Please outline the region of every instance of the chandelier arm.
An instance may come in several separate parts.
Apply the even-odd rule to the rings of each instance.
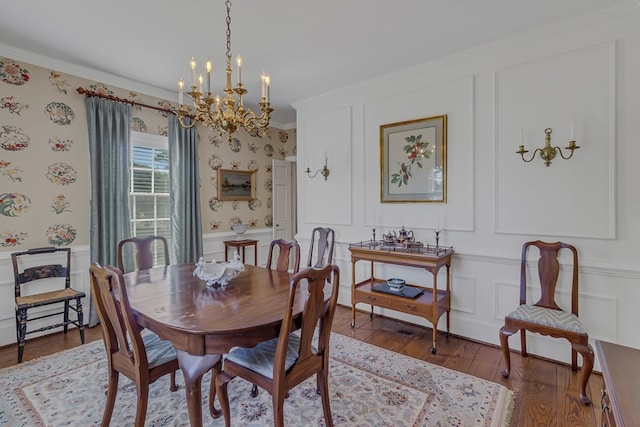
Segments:
[[[192,122],[191,124],[186,124],[183,120],[183,118],[178,115],[178,119],[180,126],[186,129],[190,129],[194,127],[196,124],[198,120],[197,119],[197,115],[196,117]]]

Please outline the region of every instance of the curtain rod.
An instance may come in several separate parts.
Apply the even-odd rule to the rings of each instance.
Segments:
[[[76,91],[80,94],[84,94],[88,97],[97,97],[132,105],[143,107],[175,115],[176,113],[172,110],[150,105],[145,104],[133,101],[126,99],[116,97],[111,95],[107,95],[101,94],[97,92],[88,90],[82,87],[78,87]]]

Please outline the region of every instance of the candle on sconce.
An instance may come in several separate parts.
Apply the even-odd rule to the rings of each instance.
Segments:
[[[522,128],[520,131],[520,146],[523,147],[524,145],[524,131]]]
[[[437,216],[436,231],[440,232],[440,219],[438,214]]]
[[[573,120],[571,123],[571,136],[570,140],[573,141],[575,141],[575,123]]]

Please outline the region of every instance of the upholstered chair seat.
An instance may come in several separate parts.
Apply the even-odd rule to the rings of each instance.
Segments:
[[[278,337],[259,344],[252,348],[244,348],[238,347],[234,349],[226,356],[225,360],[233,362],[268,378],[273,379],[273,369],[278,341]],[[284,368],[287,372],[294,364],[299,357],[300,338],[296,333],[291,333],[289,338]]]
[[[517,309],[507,315],[506,318],[533,323],[539,325],[568,331],[580,334],[585,334],[587,333],[576,315],[568,312],[531,305],[520,305]]]

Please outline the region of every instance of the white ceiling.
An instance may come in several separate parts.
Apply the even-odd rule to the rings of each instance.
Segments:
[[[319,94],[405,68],[540,29],[638,6],[637,0],[323,0],[236,0],[231,9],[232,53],[244,57],[243,82],[249,93],[246,104],[254,106],[260,93],[260,74],[264,70],[271,75],[271,99],[275,111],[272,122],[284,125],[295,123],[295,111],[290,104]],[[192,55],[202,64],[209,57],[214,63],[213,89],[221,92],[226,43],[224,0],[82,0],[15,0],[4,2],[0,9],[0,54],[27,52],[35,57],[51,59],[47,66],[66,72],[65,64],[85,70],[94,70],[148,85],[177,101],[177,82],[181,76],[190,81],[189,60]]]

